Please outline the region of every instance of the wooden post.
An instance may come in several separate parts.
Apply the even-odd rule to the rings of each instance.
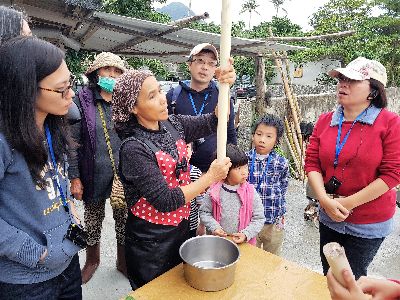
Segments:
[[[284,139],[288,147],[290,153],[293,159],[295,166],[296,175],[299,177],[300,170],[299,163],[293,150],[293,146],[290,141],[287,133],[284,133]]]
[[[262,55],[260,55],[255,58],[255,66],[256,79],[255,83],[256,87],[256,115],[260,115],[264,114],[265,102],[265,94],[266,90],[265,83],[265,64],[264,59]]]
[[[217,159],[221,160],[226,157],[227,130],[229,103],[230,99],[229,94],[229,83],[223,83],[219,85],[218,110],[218,117],[217,140]],[[221,68],[227,67],[231,49],[231,29],[232,25],[231,10],[231,0],[222,0],[221,21],[221,28],[220,51],[220,62]]]

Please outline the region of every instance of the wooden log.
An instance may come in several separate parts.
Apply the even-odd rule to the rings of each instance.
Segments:
[[[290,122],[291,131],[293,134],[293,140],[296,147],[296,151],[298,155],[298,156],[301,160],[301,148],[299,142],[297,138],[297,134],[296,136],[295,131],[294,123],[292,122]]]
[[[294,133],[286,116],[285,115],[284,121],[286,133],[288,134],[288,138],[291,144],[293,152],[295,155],[297,160],[300,160],[300,154],[297,150],[297,148],[294,139],[295,134]]]
[[[229,96],[229,83],[223,83],[219,85],[218,110],[218,116],[217,139],[217,159],[220,160],[224,159],[226,156],[227,130],[228,114],[230,97]],[[220,62],[221,68],[227,67],[229,63],[229,60],[231,48],[231,29],[232,25],[231,6],[231,0],[222,0],[221,21],[220,55]]]
[[[255,84],[256,86],[256,115],[260,115],[264,114],[265,102],[265,94],[266,90],[265,81],[265,65],[263,56],[258,56],[255,58],[256,74],[255,78],[256,80]]]
[[[294,101],[288,81],[287,76],[282,75],[285,93],[288,99],[292,114],[294,124],[295,124],[296,131],[299,142],[302,143],[302,139],[300,126],[299,117],[297,114],[297,110]],[[282,61],[279,59],[275,59],[275,62],[278,68],[281,72],[283,72]],[[270,32],[272,35],[272,31],[270,28]]]
[[[293,41],[308,41],[317,40],[334,39],[342,37],[344,37],[352,35],[356,33],[356,31],[352,30],[348,31],[346,31],[328,34],[314,36],[302,37],[277,37],[271,36],[266,38],[265,40],[268,41],[282,41],[286,42]]]
[[[290,154],[293,159],[295,166],[295,167],[297,174],[298,174],[302,173],[300,171],[299,163],[294,152],[291,144],[288,137],[287,133],[284,134],[284,139],[288,147]]]

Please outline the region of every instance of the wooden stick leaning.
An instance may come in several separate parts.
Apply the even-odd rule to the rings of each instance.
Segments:
[[[298,178],[299,178],[299,172],[301,171],[301,167],[299,167],[299,163],[295,155],[293,148],[293,143],[292,145],[288,137],[287,133],[284,133],[284,139],[288,146],[289,151],[293,159],[295,166],[296,172],[295,177]]]
[[[226,157],[227,130],[229,103],[229,83],[221,83],[219,86],[218,109],[218,116],[217,139],[217,159],[221,160]],[[232,25],[231,10],[231,0],[222,0],[221,21],[221,29],[220,52],[220,64],[221,68],[227,67],[231,49],[231,29]]]
[[[332,272],[335,278],[341,285],[345,287],[347,286],[343,278],[342,274],[344,269],[347,269],[352,275],[352,271],[346,256],[344,248],[339,244],[335,242],[331,242],[323,245],[323,252],[330,266]]]

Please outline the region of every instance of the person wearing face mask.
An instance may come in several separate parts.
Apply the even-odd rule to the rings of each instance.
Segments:
[[[338,106],[334,112],[325,113],[319,117],[312,134],[306,153],[305,168],[311,186],[320,204],[319,218],[320,222],[320,253],[324,274],[327,274],[329,266],[322,251],[323,246],[330,242],[336,242],[343,246],[356,279],[367,274],[367,269],[377,252],[386,236],[390,234],[393,228],[396,205],[396,192],[394,188],[400,183],[400,118],[397,113],[390,112],[385,108],[388,104],[385,89],[387,79],[386,68],[377,61],[360,57],[350,62],[346,67],[332,70],[327,74],[337,79],[337,94]]]
[[[69,175],[71,182],[71,193],[78,199],[82,199],[84,204],[84,221],[88,236],[85,265],[82,270],[82,282],[85,283],[89,281],[95,272],[100,262],[100,242],[102,223],[105,217],[105,207],[106,199],[110,197],[114,174],[114,168],[118,163],[118,153],[121,142],[114,129],[114,125],[111,119],[111,102],[113,89],[117,78],[125,72],[125,62],[118,56],[109,52],[102,52],[96,57],[85,73],[89,80],[89,85],[81,90],[77,95],[74,100],[81,113],[81,120],[72,126],[72,135],[78,146],[69,151]],[[124,274],[126,274],[124,245],[125,225],[127,214],[127,208],[114,208],[113,213],[117,243],[117,269]]]

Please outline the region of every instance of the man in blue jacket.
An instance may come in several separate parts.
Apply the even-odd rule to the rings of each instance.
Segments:
[[[190,53],[188,61],[188,65],[192,80],[180,81],[178,86],[170,90],[167,94],[168,106],[169,114],[196,115],[205,114],[213,112],[217,106],[219,93],[217,85],[213,79],[216,67],[218,66],[218,53],[215,47],[208,43],[203,43],[194,47]],[[205,138],[195,141],[193,147],[193,154],[191,160],[191,164],[197,167],[203,172],[207,171],[213,159],[213,154],[216,150],[217,144],[217,136],[216,133]],[[234,126],[234,114],[230,113],[227,131],[227,142],[233,144],[237,143],[236,132]],[[232,100],[230,103],[230,111],[234,112]]]

